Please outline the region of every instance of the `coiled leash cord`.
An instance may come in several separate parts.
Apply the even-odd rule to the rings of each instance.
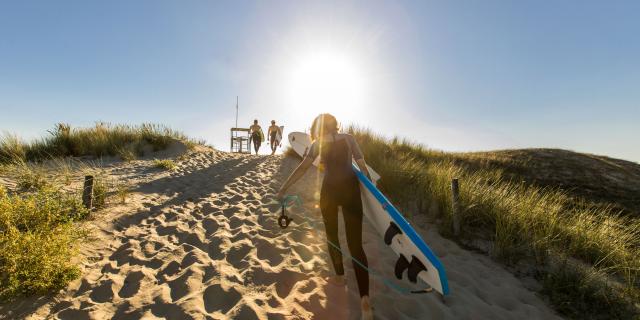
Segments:
[[[343,251],[338,245],[327,239],[327,243],[343,255],[355,262],[361,267],[365,269],[370,274],[372,278],[377,278],[388,287],[402,294],[417,294],[428,293],[434,290],[430,287],[418,290],[412,290],[399,285],[390,279],[374,271],[357,259]],[[287,228],[293,220],[292,218],[286,215],[286,208],[295,204],[302,208],[302,203],[299,197],[295,195],[286,195],[281,202],[281,214],[278,219],[279,226],[283,229]],[[313,228],[320,227],[320,224],[312,219],[308,219]],[[306,214],[305,210],[302,211]]]

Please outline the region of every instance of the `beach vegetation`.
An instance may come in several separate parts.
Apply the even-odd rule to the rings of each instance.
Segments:
[[[39,163],[18,161],[0,164],[0,173],[3,183],[0,187],[0,300],[5,301],[21,296],[50,293],[65,287],[70,281],[78,277],[80,273],[78,265],[78,246],[87,239],[87,232],[80,222],[92,216],[91,211],[98,213],[106,208],[111,197],[116,197],[119,201],[124,202],[130,190],[124,181],[110,179],[104,171],[91,162],[85,162],[72,158],[59,158]],[[86,174],[94,177],[92,211],[82,205],[83,181]]]
[[[173,160],[169,159],[154,159],[153,162],[154,167],[165,170],[172,171],[177,169],[177,165],[176,164]]]
[[[543,286],[542,291],[561,314],[575,318],[597,318],[613,315],[622,319],[637,314],[640,297],[640,220],[635,215],[623,214],[615,199],[607,203],[605,193],[594,199],[577,195],[569,190],[551,184],[542,186],[533,182],[530,177],[507,171],[508,165],[516,166],[507,158],[495,153],[452,153],[429,149],[419,144],[397,138],[387,139],[363,128],[350,127],[349,131],[355,136],[364,152],[366,160],[382,177],[378,186],[408,218],[417,215],[426,215],[439,225],[440,233],[467,246],[477,239],[485,240],[492,244],[488,254],[512,269],[527,264],[527,269]],[[454,177],[460,179],[461,233],[457,238],[452,231],[453,218],[451,214],[451,181]],[[502,166],[495,165],[497,160],[504,162]]]
[[[183,133],[165,126],[156,124],[128,125],[112,125],[107,123],[99,122],[92,127],[74,128],[67,124],[61,123],[57,124],[54,129],[49,131],[49,136],[28,142],[23,141],[14,135],[6,134],[0,136],[0,163],[8,163],[19,161],[39,161],[57,157],[66,157],[70,156],[79,157],[93,157],[118,156],[124,160],[130,161],[141,155],[145,145],[149,145],[151,150],[156,151],[164,150],[173,142],[180,141],[192,146],[202,142],[187,138]]]
[[[72,223],[87,216],[90,212],[83,207],[80,198],[77,194],[70,194],[50,186],[44,186],[35,192],[11,193],[3,187],[0,188],[0,300],[7,300],[23,295],[42,294],[63,288],[71,280],[79,276],[79,268],[72,262],[72,258],[77,255],[79,240],[86,235],[85,231]]]

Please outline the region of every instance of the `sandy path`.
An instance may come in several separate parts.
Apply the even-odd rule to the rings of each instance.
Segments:
[[[244,156],[215,151],[195,153],[173,173],[156,174],[152,179],[144,169],[146,179],[137,188],[131,205],[115,208],[94,222],[94,240],[82,249],[86,259],[82,278],[75,281],[53,299],[29,300],[0,308],[0,314],[11,317],[74,319],[138,319],[142,318],[191,319],[359,319],[358,301],[351,263],[347,261],[348,290],[327,284],[322,278],[330,274],[324,234],[315,204],[317,175],[311,171],[291,192],[301,195],[305,207],[291,210],[295,221],[284,231],[275,223],[279,208],[271,204],[273,191],[298,162],[280,157]],[[436,294],[403,295],[393,291],[377,280],[372,281],[371,295],[377,319],[548,319],[556,317],[548,307],[509,273],[486,257],[460,249],[456,244],[440,237],[436,232],[421,230],[424,238],[441,259],[448,273],[452,295],[444,304]],[[364,230],[364,245],[372,268],[389,278],[396,258],[368,223]],[[343,236],[343,248],[347,247]]]

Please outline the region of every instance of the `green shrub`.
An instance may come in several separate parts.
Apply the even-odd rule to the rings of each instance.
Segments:
[[[27,295],[37,293],[45,293],[62,288],[71,280],[79,276],[79,268],[70,262],[77,253],[77,242],[85,233],[71,223],[86,216],[89,212],[81,206],[81,202],[77,196],[66,194],[51,188],[44,188],[38,192],[19,195],[9,195],[3,188],[0,192],[0,299],[5,300],[21,295]]]
[[[153,160],[154,167],[166,170],[172,171],[178,168],[176,164],[173,160],[167,159],[162,160],[156,159]]]
[[[20,295],[43,294],[64,288],[68,282],[78,277],[80,273],[78,267],[70,262],[71,258],[77,254],[76,243],[77,236],[71,224],[65,224],[43,232],[20,232],[14,229],[7,230],[0,234],[0,261],[0,271],[3,275],[0,279],[0,299],[7,300]]]

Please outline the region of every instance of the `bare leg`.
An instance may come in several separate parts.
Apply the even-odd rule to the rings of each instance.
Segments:
[[[369,296],[365,296],[361,297],[361,311],[362,315],[361,319],[364,320],[373,320],[373,312],[370,303]]]
[[[346,285],[346,280],[344,277],[344,275],[333,275],[335,276],[331,276],[324,278],[326,279],[324,280],[333,285],[341,287]]]

